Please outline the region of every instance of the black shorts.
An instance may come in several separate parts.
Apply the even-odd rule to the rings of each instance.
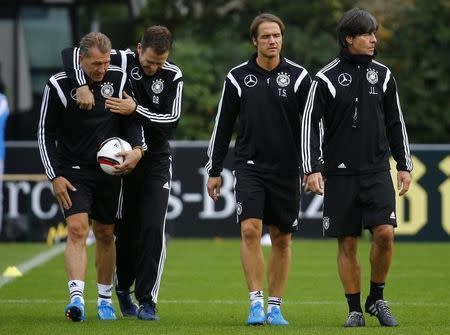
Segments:
[[[326,176],[325,180],[324,199],[323,230],[324,235],[336,237],[345,236],[361,236],[362,228],[371,230],[375,226],[384,224],[388,224],[396,227],[395,200],[395,192],[389,170],[375,173],[360,175],[350,175],[352,176],[340,175]]]
[[[122,203],[122,178],[117,176],[112,176],[108,175],[99,169],[84,169],[80,170],[70,169],[64,171],[63,175],[77,190],[68,192],[72,202],[72,206],[69,210],[63,209],[63,213],[66,218],[72,215],[80,213],[88,213],[89,217],[104,224],[115,224],[117,219],[121,217]]]
[[[235,189],[237,218],[239,223],[246,219],[253,218],[262,219],[264,225],[273,225],[278,227],[280,231],[290,233],[297,229],[298,225],[299,208],[300,200],[300,176],[286,176],[275,174],[260,173],[243,169],[234,171],[235,179]]]

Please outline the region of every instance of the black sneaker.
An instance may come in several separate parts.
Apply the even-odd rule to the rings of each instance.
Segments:
[[[156,315],[157,311],[157,310],[154,304],[146,302],[143,302],[139,307],[138,311],[137,318],[141,320],[154,321],[160,320],[158,319],[160,318]]]
[[[121,312],[124,317],[136,317],[138,312],[138,307],[133,301],[131,293],[129,289],[125,290],[120,290],[116,288],[116,292],[118,299]]]
[[[345,322],[344,327],[361,327],[365,326],[365,322],[364,317],[362,312],[353,311],[349,313],[347,321]]]
[[[394,327],[399,325],[391,312],[387,301],[383,300],[378,300],[373,303],[366,299],[365,307],[365,311],[372,316],[376,316],[382,326]]]

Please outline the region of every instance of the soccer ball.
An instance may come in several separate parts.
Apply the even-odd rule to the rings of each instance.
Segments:
[[[110,175],[114,175],[115,170],[113,166],[123,163],[124,160],[122,156],[116,156],[117,153],[124,151],[128,151],[132,149],[130,144],[126,141],[118,137],[113,137],[105,140],[100,146],[100,148],[97,153],[97,161],[104,172]]]

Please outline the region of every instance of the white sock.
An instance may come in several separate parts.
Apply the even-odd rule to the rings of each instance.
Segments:
[[[280,297],[268,297],[268,302],[267,313],[271,313],[273,307],[276,307],[281,308],[282,298]]]
[[[102,301],[105,301],[111,304],[112,302],[112,289],[113,285],[108,285],[97,283],[98,291],[98,304],[99,306]]]
[[[80,299],[83,305],[84,303],[84,296],[83,298],[85,282],[80,280],[71,280],[69,281],[68,282],[68,286],[70,298],[70,301],[73,302],[75,298],[80,298]]]
[[[259,291],[253,291],[249,292],[250,303],[252,307],[256,302],[260,302],[263,307],[264,305],[264,300],[263,291],[261,290]]]

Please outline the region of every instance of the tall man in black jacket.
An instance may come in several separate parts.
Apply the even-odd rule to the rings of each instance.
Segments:
[[[209,160],[205,168],[209,176],[207,187],[209,196],[216,202],[220,194],[221,182],[220,176],[229,145],[235,121],[239,116],[239,126],[235,148],[235,186],[237,219],[240,224],[242,237],[241,252],[241,259],[250,295],[250,313],[247,321],[248,325],[258,325],[266,322],[273,325],[288,325],[280,310],[282,297],[287,280],[291,257],[291,237],[298,224],[300,188],[300,122],[311,80],[305,68],[280,55],[284,30],[284,24],[279,18],[271,14],[261,14],[254,19],[250,28],[252,42],[257,52],[247,61],[231,69],[226,78],[208,151]],[[263,289],[264,275],[264,260],[260,241],[264,223],[269,226],[272,246],[268,269],[269,291],[267,315],[264,311]]]
[[[110,66],[111,41],[102,33],[89,33],[81,39],[79,60],[82,72],[86,75],[88,87],[93,93],[97,106],[90,112],[82,111],[77,107],[75,95],[76,87],[64,72],[53,75],[45,87],[42,101],[38,131],[38,141],[41,158],[48,178],[52,181],[54,193],[66,219],[68,231],[65,259],[70,297],[70,302],[65,311],[66,316],[73,321],[85,321],[84,299],[83,295],[85,283],[84,279],[87,267],[86,242],[89,231],[89,218],[93,221],[93,231],[96,238],[96,261],[98,288],[98,317],[102,320],[115,320],[116,316],[111,301],[111,296],[115,262],[114,224],[121,214],[121,177],[106,175],[97,164],[96,155],[100,145],[107,138],[120,136],[128,140],[135,149],[123,152],[125,161],[117,167],[117,175],[129,173],[136,165],[142,156],[140,148],[145,145],[141,127],[128,117],[110,113],[105,107],[105,99],[112,97],[120,97],[124,94],[132,95],[131,86],[125,72],[118,67]]]
[[[182,72],[176,65],[168,61],[172,41],[170,31],[164,26],[151,26],[145,30],[135,52],[128,50],[111,50],[111,63],[121,66],[131,79],[136,99],[126,96],[122,99],[112,97],[105,102],[111,112],[130,116],[143,126],[148,150],[135,171],[125,177],[124,190],[124,213],[122,222],[116,226],[117,266],[117,281],[116,292],[118,296],[121,310],[124,316],[136,316],[142,320],[158,320],[156,313],[156,306],[166,255],[165,229],[168,201],[170,193],[172,173],[169,139],[180,118],[183,84]],[[63,58],[67,71],[81,86],[78,90],[78,103],[84,108],[90,109],[94,104],[90,91],[84,86],[85,78],[80,74],[79,64],[72,62],[79,49],[63,50]],[[138,310],[132,301],[129,289],[135,280],[135,296],[140,304]]]
[[[367,11],[355,8],[344,14],[337,27],[340,55],[316,74],[311,87],[302,122],[302,156],[307,189],[324,196],[323,230],[325,235],[338,237],[338,270],[349,306],[349,314],[345,327],[356,327],[365,325],[360,302],[360,268],[357,253],[357,242],[363,228],[369,229],[373,236],[372,246],[370,254],[371,268],[370,292],[365,302],[365,311],[376,316],[382,326],[396,326],[397,322],[383,296],[383,290],[391,262],[396,221],[395,206],[395,193],[389,171],[389,159],[391,152],[397,164],[397,181],[400,196],[408,191],[412,166],[407,134],[397,92],[396,82],[389,68],[374,60],[375,54],[376,34],[378,27],[376,19]],[[324,132],[321,146],[321,128]]]

